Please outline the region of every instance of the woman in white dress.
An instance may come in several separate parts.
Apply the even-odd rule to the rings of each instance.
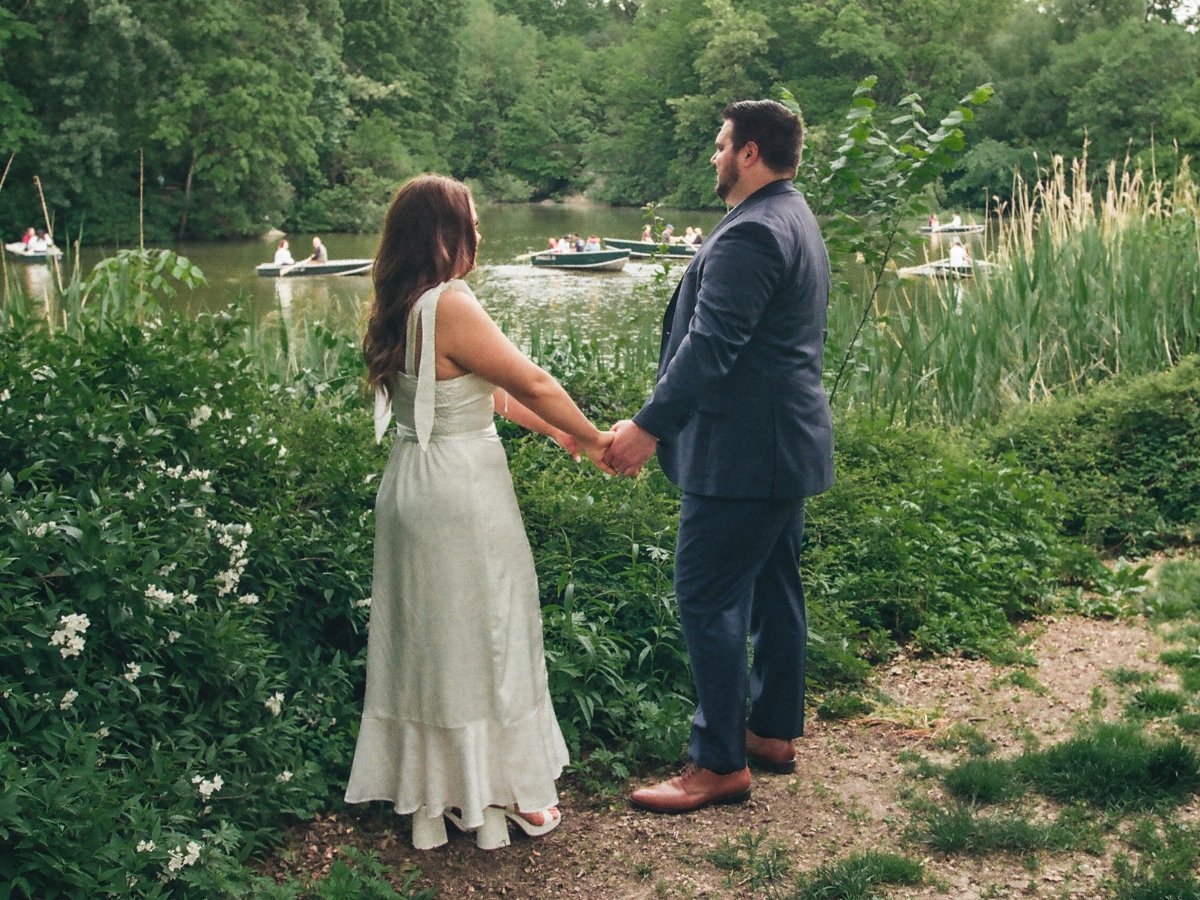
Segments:
[[[486,849],[507,845],[510,819],[530,835],[544,834],[559,824],[555,783],[569,757],[548,694],[536,573],[493,415],[496,410],[523,427],[551,436],[577,459],[585,452],[598,466],[612,435],[591,425],[560,385],[509,342],[460,279],[474,268],[478,239],[474,204],[467,188],[453,179],[424,175],[403,186],[390,207],[373,270],[375,293],[363,346],[371,383],[377,387],[376,434],[381,437],[392,413],[397,421],[395,442],[377,494],[373,589],[364,708],[346,801],[390,800],[399,814],[413,814],[413,846],[424,850],[446,842],[444,814],[465,830],[476,830],[477,844]]]

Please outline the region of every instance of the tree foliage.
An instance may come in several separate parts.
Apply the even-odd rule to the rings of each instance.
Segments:
[[[624,205],[661,201],[692,207],[718,206],[708,161],[721,107],[734,99],[770,96],[786,84],[803,108],[813,155],[830,162],[844,104],[864,78],[873,77],[881,121],[905,113],[901,101],[915,93],[931,116],[944,117],[976,84],[994,84],[995,102],[964,130],[971,146],[934,187],[942,203],[976,205],[1009,192],[1014,170],[1029,175],[1054,154],[1123,159],[1127,153],[1166,168],[1200,149],[1200,41],[1180,0],[819,0],[304,0],[286,4],[276,0],[0,0],[0,153],[18,152],[0,204],[0,217],[15,230],[41,219],[31,177],[40,174],[60,239],[78,234],[130,242],[136,234],[139,161],[145,159],[146,232],[151,240],[255,234],[270,228],[373,230],[395,188],[413,173],[434,169],[467,179],[487,198],[520,201],[580,193]]]

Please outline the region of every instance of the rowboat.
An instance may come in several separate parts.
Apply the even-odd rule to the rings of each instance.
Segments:
[[[632,254],[627,248],[600,251],[556,253],[546,252],[535,254],[530,259],[533,266],[571,271],[589,271],[596,272],[621,271]]]
[[[18,258],[30,261],[43,261],[49,258],[57,258],[62,256],[62,251],[56,247],[52,247],[42,250],[31,250],[22,242],[5,243],[5,248],[9,253]]]
[[[697,246],[682,243],[658,244],[653,242],[617,239],[605,237],[603,240],[606,246],[616,249],[628,249],[630,257],[635,259],[648,258],[652,255],[684,257],[690,258],[696,254]]]
[[[897,269],[897,274],[901,277],[967,278],[973,278],[977,272],[986,272],[993,264],[985,260],[969,261],[964,264],[953,265],[948,258],[930,261],[921,265]]]
[[[257,275],[264,277],[284,277],[350,275],[369,275],[373,264],[373,259],[346,259],[344,260],[333,260],[323,263],[302,261],[282,266],[271,263],[266,263],[256,266]]]
[[[949,234],[953,235],[974,234],[979,234],[985,232],[985,225],[971,224],[953,225],[947,224],[934,227],[930,226],[923,226],[918,229],[921,234]]]

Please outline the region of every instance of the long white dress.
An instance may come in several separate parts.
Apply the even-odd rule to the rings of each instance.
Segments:
[[[421,296],[410,314],[405,371],[397,376],[391,407],[397,421],[397,436],[377,494],[372,608],[369,629],[365,705],[345,801],[389,800],[400,814],[424,808],[438,818],[446,807],[459,807],[466,827],[480,827],[485,806],[515,803],[528,812],[557,805],[555,782],[569,758],[553,709],[547,683],[536,573],[502,445],[493,424],[493,385],[474,374],[436,382],[434,350],[435,315],[443,284]],[[412,377],[416,333],[419,321],[422,337],[420,375]],[[386,408],[377,417],[377,438],[388,425]]]

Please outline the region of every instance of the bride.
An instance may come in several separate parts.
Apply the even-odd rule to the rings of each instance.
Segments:
[[[364,708],[346,801],[390,800],[399,814],[413,814],[413,846],[423,850],[446,843],[444,815],[464,830],[475,830],[478,846],[490,849],[508,844],[507,820],[531,835],[546,834],[560,823],[555,782],[569,758],[548,694],[536,573],[493,415],[498,412],[519,425],[552,437],[578,460],[583,452],[599,466],[610,439],[585,417],[560,385],[519,351],[496,326],[461,279],[474,268],[479,236],[470,190],[454,179],[430,175],[413,179],[398,192],[388,212],[373,272],[375,292],[363,348],[370,382],[377,388],[376,435],[380,440],[394,412],[397,434],[377,495],[373,589]]]

